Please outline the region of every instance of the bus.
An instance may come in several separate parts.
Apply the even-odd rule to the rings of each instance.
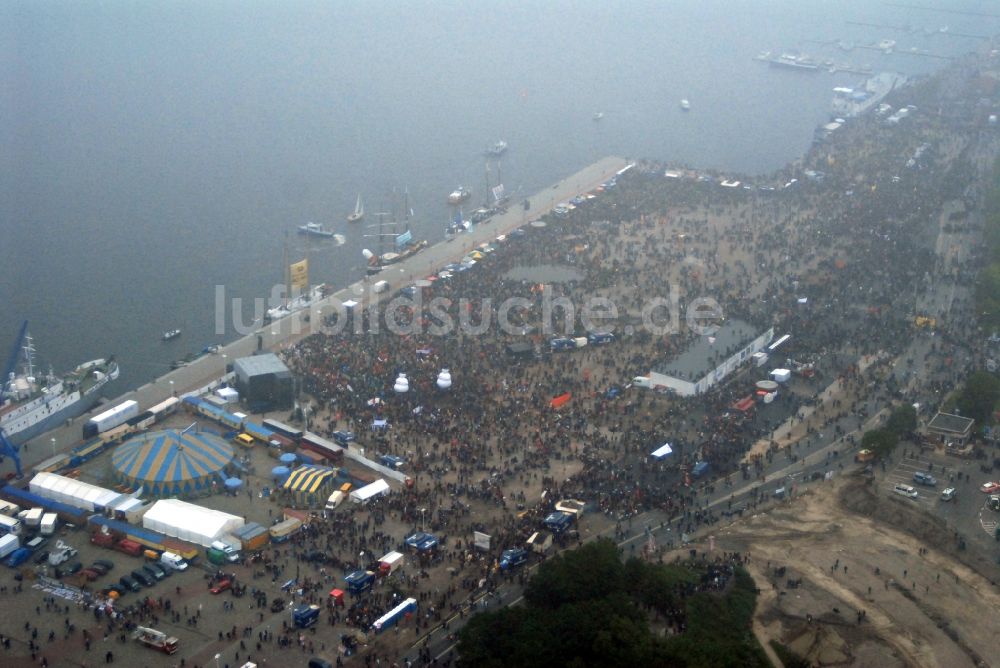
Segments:
[[[263,426],[272,431],[286,437],[297,443],[302,439],[303,434],[303,430],[294,428],[276,420],[266,419],[263,422]]]
[[[343,455],[343,448],[338,445],[311,432],[304,432],[300,442],[303,449],[309,450],[326,458],[335,461],[340,460]]]

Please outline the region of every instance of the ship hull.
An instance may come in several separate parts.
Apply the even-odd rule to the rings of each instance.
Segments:
[[[76,401],[58,410],[46,417],[15,433],[4,432],[8,440],[13,444],[18,446],[62,425],[67,421],[75,418],[90,410],[96,404],[100,397],[100,391],[105,383],[100,383],[92,388],[89,392]]]

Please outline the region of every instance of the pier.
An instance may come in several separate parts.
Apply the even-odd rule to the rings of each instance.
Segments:
[[[277,350],[310,334],[315,323],[306,321],[303,317],[315,312],[333,313],[335,304],[354,299],[366,306],[374,296],[370,286],[377,281],[388,281],[393,292],[438,270],[448,263],[457,261],[483,243],[491,241],[547,213],[557,204],[589,191],[611,178],[629,163],[622,157],[606,157],[527,198],[531,206],[526,212],[518,201],[511,208],[449,241],[440,241],[411,257],[387,267],[379,274],[339,290],[309,308],[301,310],[259,327],[253,332],[219,348],[217,353],[205,355],[142,386],[116,397],[62,426],[28,442],[20,448],[22,464],[26,472],[39,462],[80,442],[83,423],[102,408],[131,399],[136,400],[143,410],[175,394],[180,395],[207,387],[224,376],[226,365],[236,359],[254,354],[258,348],[258,336],[262,350]]]

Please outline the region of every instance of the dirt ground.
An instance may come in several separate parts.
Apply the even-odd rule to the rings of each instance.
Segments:
[[[725,527],[715,533],[716,550],[750,552],[749,568],[761,591],[754,627],[763,645],[775,638],[815,665],[862,666],[994,666],[999,630],[1000,591],[994,582],[996,567],[986,555],[958,551],[952,534],[940,521],[887,494],[881,494],[863,477],[844,478],[819,485],[772,509]]]

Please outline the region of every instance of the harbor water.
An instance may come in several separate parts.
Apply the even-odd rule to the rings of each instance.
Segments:
[[[402,193],[407,190],[415,238],[438,242],[451,216],[446,196],[460,184],[474,191],[466,210],[481,205],[487,186],[501,179],[514,202],[606,155],[648,157],[737,173],[763,174],[781,168],[804,153],[818,124],[829,121],[833,86],[856,86],[864,76],[781,70],[752,59],[761,50],[794,49],[814,57],[916,75],[942,65],[939,59],[901,52],[905,46],[947,57],[982,47],[982,40],[964,35],[997,32],[995,18],[905,10],[867,2],[684,2],[672,3],[326,3],[12,3],[0,8],[0,42],[9,51],[0,61],[0,77],[10,85],[0,99],[0,207],[3,320],[0,349],[5,356],[21,320],[28,319],[42,363],[61,372],[85,360],[112,354],[121,362],[121,378],[108,390],[117,396],[167,371],[171,361],[238,336],[231,328],[216,331],[216,285],[249,305],[282,280],[283,246],[292,261],[309,254],[312,281],[344,286],[363,275],[364,233],[378,211],[401,211]],[[347,237],[342,246],[323,240],[304,242],[294,229],[311,220]],[[873,43],[888,36],[899,42],[895,53],[837,47],[834,42]],[[501,138],[511,146],[486,172],[483,150]],[[348,225],[358,192],[365,201],[366,221]],[[924,27],[906,33],[859,23]],[[182,329],[180,338],[162,343],[163,331]]]

